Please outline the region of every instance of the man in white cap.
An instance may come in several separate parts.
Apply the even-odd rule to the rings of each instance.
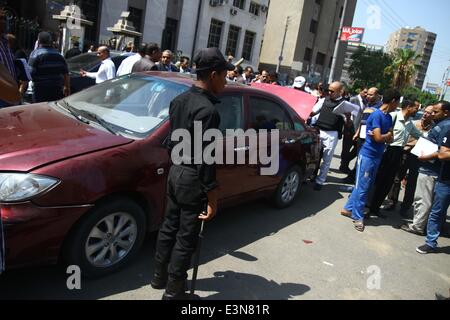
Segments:
[[[304,77],[300,76],[298,77],[296,77],[294,81],[293,88],[297,90],[305,92],[306,80]]]

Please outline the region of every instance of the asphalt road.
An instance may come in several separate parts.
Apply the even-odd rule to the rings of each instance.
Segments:
[[[439,253],[425,256],[415,253],[415,247],[424,243],[424,238],[395,229],[402,221],[398,213],[392,212],[387,220],[374,219],[369,222],[364,233],[358,233],[353,227],[351,220],[341,217],[339,213],[349,195],[338,179],[345,177],[335,171],[339,166],[339,160],[337,156],[333,162],[328,184],[321,192],[313,192],[311,184],[304,185],[297,202],[293,207],[280,211],[261,201],[252,203],[222,212],[206,228],[206,237],[203,245],[196,293],[204,299],[244,300],[267,299],[279,300],[294,299],[388,299],[433,299],[450,296],[450,238],[441,238]],[[0,277],[0,299],[95,299],[146,300],[160,299],[163,291],[152,289],[149,284],[152,274],[155,236],[148,239],[138,258],[123,271],[98,280],[82,280],[81,290],[68,290],[66,285],[67,277],[66,270],[58,266],[10,271]]]

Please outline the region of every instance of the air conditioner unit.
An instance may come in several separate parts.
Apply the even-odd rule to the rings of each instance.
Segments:
[[[210,6],[214,6],[213,7],[224,5],[224,3],[228,3],[228,1],[226,0],[210,0]]]
[[[237,15],[238,11],[235,9],[230,9],[230,14],[234,16]]]
[[[211,6],[215,7],[220,5],[222,1],[220,0],[210,0],[210,6]]]

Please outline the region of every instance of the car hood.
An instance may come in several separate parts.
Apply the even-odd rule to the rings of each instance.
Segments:
[[[47,104],[30,105],[6,108],[0,110],[0,171],[30,171],[38,167],[51,163],[100,150],[131,143],[133,140],[118,136],[115,136],[108,132],[97,129],[83,123]]]

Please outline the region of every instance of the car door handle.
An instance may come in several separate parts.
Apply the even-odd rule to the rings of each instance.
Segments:
[[[290,144],[295,144],[297,141],[294,139],[286,139],[281,141],[283,142],[281,143],[289,145]]]
[[[247,146],[244,147],[235,148],[234,150],[235,152],[248,151],[251,149]]]

